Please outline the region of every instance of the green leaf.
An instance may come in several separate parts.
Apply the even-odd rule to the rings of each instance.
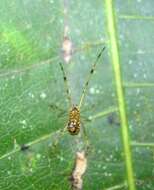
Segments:
[[[60,1],[48,0],[40,1],[0,0],[1,4],[0,19],[0,144],[0,190],[16,190],[20,189],[27,190],[41,189],[50,190],[71,189],[73,172],[75,170],[77,155],[83,151],[87,153],[84,158],[88,161],[78,168],[83,175],[79,177],[83,182],[83,189],[122,190],[126,189],[135,190],[154,190],[154,172],[153,168],[154,154],[154,133],[153,124],[154,104],[153,93],[154,89],[153,38],[154,28],[153,1],[135,0],[123,0],[70,1],[66,0]],[[81,130],[79,135],[73,136],[63,130],[68,122],[68,115],[71,108],[69,104],[62,72],[59,65],[60,61],[64,68],[73,104],[78,105],[86,81],[93,64],[105,45],[106,48],[99,60],[90,79],[85,98],[81,107]],[[71,62],[66,62],[64,49],[62,50],[68,41],[68,55]]]

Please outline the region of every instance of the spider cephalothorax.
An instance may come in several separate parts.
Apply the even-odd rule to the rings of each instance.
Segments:
[[[68,130],[71,135],[77,135],[79,133],[80,129],[80,112],[78,108],[76,107],[78,106],[73,106],[69,113],[69,119],[67,127]]]

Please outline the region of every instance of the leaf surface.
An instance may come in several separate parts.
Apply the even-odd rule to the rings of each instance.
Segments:
[[[154,91],[154,66],[153,61],[154,5],[153,1],[135,0],[97,1],[38,0],[31,1],[7,0],[0,0],[1,4],[0,19],[0,134],[0,189],[5,190],[40,190],[51,190],[70,189],[71,184],[70,177],[75,163],[76,152],[83,150],[86,144],[83,125],[86,131],[89,146],[87,158],[87,167],[83,179],[83,189],[103,190],[124,189],[154,190],[154,173],[153,169],[154,151],[154,143],[153,139],[154,133],[153,125],[154,103],[153,95]],[[73,103],[78,105],[84,85],[90,70],[98,55],[104,46],[106,47],[91,78],[81,110],[81,133],[77,136],[72,136],[66,132],[62,135],[61,130],[65,127],[68,121],[68,114],[70,109],[63,78],[59,63],[62,62],[65,69]],[[71,62],[67,64],[63,58],[62,46],[65,34],[72,42]],[[116,71],[120,72],[121,80],[120,86],[123,96],[119,98],[118,75]],[[118,70],[115,70],[114,64],[116,60],[114,52],[118,54]],[[114,27],[112,33],[109,29],[110,21],[114,21]],[[122,119],[126,119],[126,131],[123,131],[124,123]],[[111,9],[113,16],[108,19],[110,13],[107,4]],[[129,162],[132,167],[130,172],[127,166]],[[117,49],[113,49],[114,41],[117,45]],[[121,107],[121,100],[126,105]],[[125,143],[125,132],[128,138]],[[121,115],[120,110],[126,113]],[[130,154],[126,151],[128,147]],[[115,37],[113,42],[111,37]],[[66,27],[69,29],[67,34]]]

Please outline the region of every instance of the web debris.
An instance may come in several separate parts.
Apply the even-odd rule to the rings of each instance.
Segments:
[[[74,168],[71,175],[70,180],[71,182],[71,186],[73,190],[82,190],[83,185],[83,181],[82,177],[84,174],[87,168],[87,160],[86,155],[84,151],[80,152],[77,152],[76,155],[75,163]]]
[[[68,17],[67,19],[68,15],[67,16],[68,12],[68,4],[67,0],[64,0],[64,31],[63,38],[62,49],[63,59],[65,63],[69,63],[72,57],[73,49],[73,44],[69,37],[68,38],[69,34],[69,30],[70,30],[68,22]]]

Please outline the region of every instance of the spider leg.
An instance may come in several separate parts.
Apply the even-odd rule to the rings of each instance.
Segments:
[[[67,95],[68,100],[69,102],[71,108],[72,106],[72,100],[69,88],[67,77],[63,66],[61,62],[59,63],[63,76],[63,78],[64,82]]]
[[[85,153],[88,154],[90,146],[90,144],[86,130],[85,126],[84,126],[83,122],[81,122],[81,126],[83,130],[83,138],[85,145]]]
[[[55,134],[55,139],[53,141],[53,146],[56,147],[62,137],[64,136],[67,129],[67,126],[63,127],[65,128],[59,130],[59,132],[58,130],[56,136]]]
[[[80,109],[83,103],[83,101],[85,97],[88,85],[89,85],[89,82],[91,78],[92,74],[93,74],[97,64],[101,56],[105,49],[105,47],[103,47],[103,48],[96,58],[96,59],[93,65],[92,66],[92,67],[89,73],[86,81],[83,88],[80,100],[78,108]]]
[[[53,110],[54,111],[58,112],[57,116],[59,117],[63,117],[67,114],[65,110],[59,106],[53,103],[50,103],[49,105],[49,109]]]

